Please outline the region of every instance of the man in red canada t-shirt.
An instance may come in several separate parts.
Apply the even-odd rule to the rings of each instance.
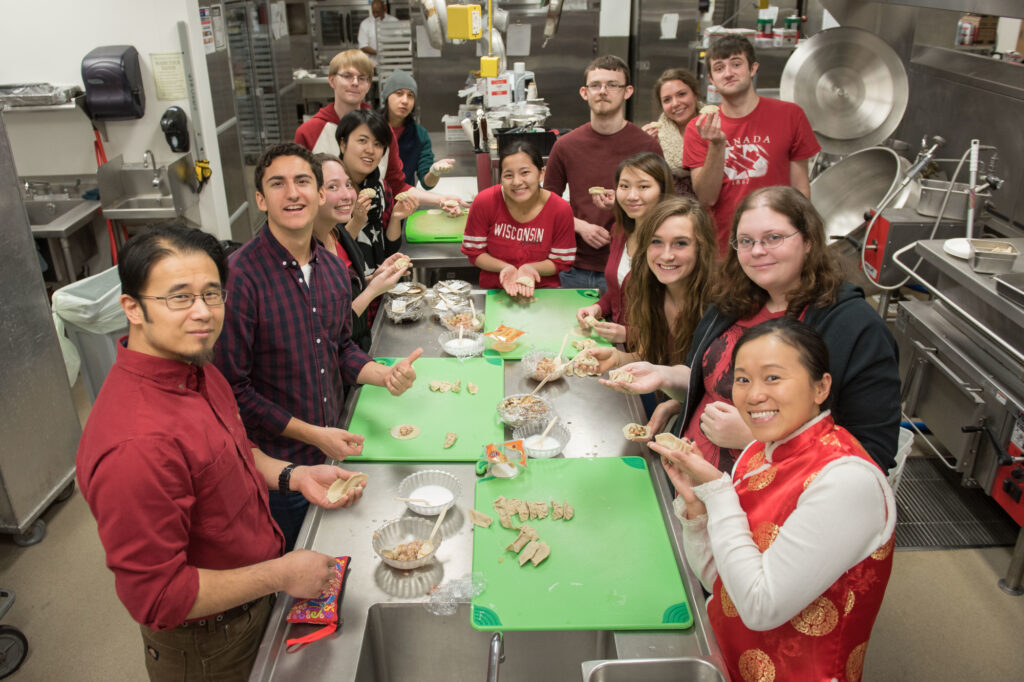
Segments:
[[[754,189],[777,185],[790,185],[810,198],[808,159],[821,150],[803,110],[796,104],[759,96],[752,81],[758,67],[752,45],[741,36],[727,35],[714,41],[708,50],[706,60],[710,80],[722,97],[720,112],[703,114],[690,121],[684,135],[683,167],[692,171],[694,191],[702,204],[709,207],[716,222],[719,251],[723,255],[727,248],[734,211],[739,202]]]
[[[603,292],[606,287],[604,271],[609,252],[610,232],[613,222],[615,169],[622,160],[636,153],[647,151],[663,156],[659,142],[625,119],[625,102],[633,93],[629,68],[620,57],[606,55],[594,59],[585,70],[584,86],[580,88],[580,95],[590,108],[590,121],[558,139],[552,149],[545,169],[544,188],[561,197],[568,183],[576,237],[577,251],[574,267],[560,274],[561,286],[568,288],[597,288]],[[593,187],[601,187],[607,190],[603,195],[591,196],[588,190]]]

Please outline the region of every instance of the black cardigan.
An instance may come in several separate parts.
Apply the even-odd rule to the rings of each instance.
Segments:
[[[847,282],[841,286],[836,303],[826,308],[809,307],[803,321],[821,333],[828,348],[832,380],[831,407],[835,422],[855,436],[884,472],[894,466],[901,418],[900,389],[898,370],[898,347],[886,324],[864,299],[863,289]],[[686,362],[690,369],[689,385],[682,416],[676,423],[676,435],[681,437],[705,394],[702,359],[711,343],[736,322],[735,318],[723,314],[712,304],[698,324]]]

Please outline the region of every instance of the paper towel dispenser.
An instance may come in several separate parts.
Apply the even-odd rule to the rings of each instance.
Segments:
[[[145,98],[138,53],[130,44],[96,47],[84,57],[82,63],[82,78],[86,93],[86,108],[92,120],[125,120],[142,118],[145,110]]]

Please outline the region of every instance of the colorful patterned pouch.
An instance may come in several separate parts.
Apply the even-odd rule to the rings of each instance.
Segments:
[[[287,653],[297,652],[306,646],[335,632],[341,621],[339,613],[341,599],[350,557],[345,556],[335,558],[334,572],[328,588],[316,598],[298,601],[294,603],[287,617],[287,622],[298,624],[323,625],[323,627],[305,636],[286,640]]]

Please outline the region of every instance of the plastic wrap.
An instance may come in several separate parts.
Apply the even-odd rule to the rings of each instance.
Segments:
[[[424,605],[427,611],[434,615],[446,616],[455,614],[460,603],[468,603],[474,598],[482,593],[486,587],[487,582],[482,573],[475,572],[445,583],[433,590]]]

